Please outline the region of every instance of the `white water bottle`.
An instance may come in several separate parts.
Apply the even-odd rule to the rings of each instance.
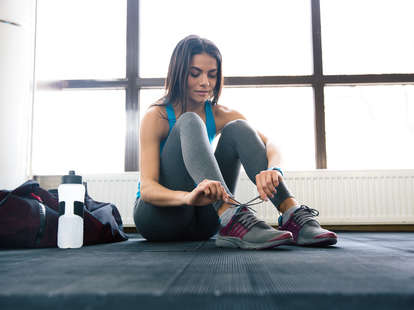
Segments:
[[[58,188],[59,204],[59,212],[57,242],[59,248],[80,248],[83,244],[84,226],[83,213],[85,192],[85,188],[82,182],[82,177],[75,174],[75,171],[69,171],[69,174],[62,177],[62,181]]]

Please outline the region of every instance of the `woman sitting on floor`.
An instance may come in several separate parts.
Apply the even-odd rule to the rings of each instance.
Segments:
[[[216,246],[255,249],[270,248],[289,243],[300,245],[331,245],[337,243],[337,235],[320,227],[314,217],[318,212],[297,202],[285,185],[278,151],[266,136],[252,128],[243,115],[218,103],[223,84],[222,69],[222,58],[219,50],[211,41],[192,35],[180,41],[172,54],[165,86],[165,95],[158,101],[150,106],[143,118],[140,129],[140,182],[134,210],[134,221],[139,232],[149,241],[206,240],[217,233]],[[251,180],[256,186],[262,200],[270,200],[282,215],[279,219],[279,231],[256,218],[247,205],[239,205],[233,196],[241,164]],[[215,152],[210,145],[216,134],[221,134]]]

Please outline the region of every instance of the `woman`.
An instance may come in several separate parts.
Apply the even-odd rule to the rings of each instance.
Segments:
[[[140,183],[134,210],[134,221],[139,232],[149,241],[192,240],[206,240],[218,232],[216,246],[255,249],[270,248],[289,243],[302,245],[317,244],[327,245],[336,243],[336,234],[323,229],[314,218],[318,211],[298,204],[283,182],[283,173],[279,167],[280,159],[278,151],[268,138],[251,127],[242,114],[218,104],[223,82],[221,53],[211,41],[192,35],[180,41],[172,54],[166,81],[166,92],[164,97],[150,107],[143,118],[140,129]],[[237,206],[233,196],[241,164],[251,180],[256,186],[262,200],[270,200],[283,215],[279,220],[280,230],[276,230],[257,218],[246,205]],[[210,143],[219,132],[221,135],[215,151],[211,148]]]

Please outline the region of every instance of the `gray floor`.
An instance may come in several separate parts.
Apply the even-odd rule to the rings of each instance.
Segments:
[[[216,248],[213,240],[204,242],[166,243],[149,243],[135,234],[126,242],[85,247],[71,250],[51,249],[21,250],[0,250],[0,309],[42,309],[47,307],[51,309],[120,309],[125,307],[175,309],[312,309],[414,309],[414,233],[362,233],[340,232],[338,245],[327,248],[310,248],[286,246],[264,251],[248,251]]]

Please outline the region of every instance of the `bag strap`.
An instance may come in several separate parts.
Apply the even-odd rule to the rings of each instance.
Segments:
[[[47,210],[44,204],[43,205],[43,201],[40,197],[33,193],[30,193],[30,194],[37,202],[39,206],[39,210],[40,222],[39,229],[36,235],[35,240],[35,244],[38,245],[39,245],[44,235],[46,227],[46,212]]]
[[[9,192],[0,202],[0,207],[4,204],[13,193],[11,192]]]
[[[46,208],[43,203],[38,202],[39,206],[40,222],[38,233],[36,234],[35,243],[37,245],[39,245],[44,235],[46,227]]]

